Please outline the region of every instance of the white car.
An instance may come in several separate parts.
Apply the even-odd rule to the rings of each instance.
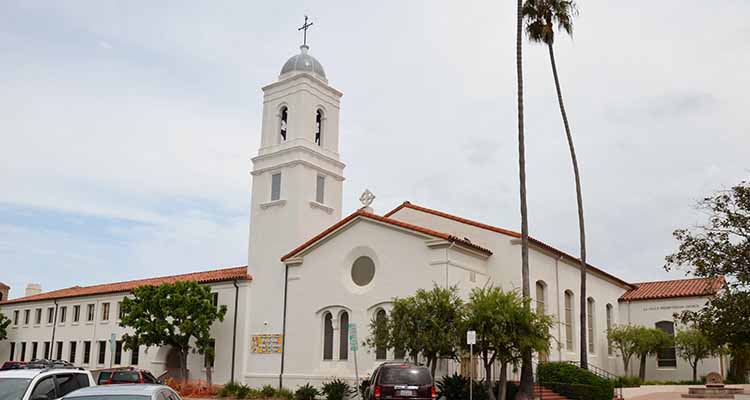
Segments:
[[[58,399],[78,389],[95,385],[95,381],[89,371],[71,368],[44,368],[42,369],[21,369],[0,371],[0,400],[53,400]]]
[[[182,400],[178,394],[168,386],[152,384],[116,384],[112,385],[103,385],[85,388],[78,390],[67,395],[61,400]]]

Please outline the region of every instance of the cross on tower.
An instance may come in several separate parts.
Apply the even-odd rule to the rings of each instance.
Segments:
[[[314,24],[312,22],[308,23],[308,17],[309,16],[305,15],[305,21],[302,27],[299,28],[298,31],[304,30],[303,37],[303,45],[306,46],[306,37],[307,29]]]

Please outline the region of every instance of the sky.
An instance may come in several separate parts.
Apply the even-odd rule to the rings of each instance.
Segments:
[[[342,92],[340,156],[345,163],[344,216],[358,208],[358,196],[366,187],[376,194],[375,211],[383,214],[405,200],[505,228],[519,230],[515,56],[515,2],[430,0],[365,2],[115,1],[38,2],[3,0],[0,11],[0,280],[11,286],[11,297],[20,297],[27,282],[40,283],[45,290],[247,264],[251,159],[258,152],[263,85],[276,81],[283,62],[298,51],[302,36],[297,30],[307,13],[314,24],[307,35],[311,53],[323,64],[330,84]],[[718,4],[695,0],[580,1],[573,37],[557,36],[555,55],[581,169],[590,263],[631,282],[682,277],[685,271],[664,272],[664,257],[677,249],[672,230],[697,225],[707,218],[693,207],[701,197],[750,178],[750,74],[749,2],[742,0],[722,0]],[[529,219],[531,235],[572,254],[579,254],[574,183],[546,48],[524,42],[524,70]]]

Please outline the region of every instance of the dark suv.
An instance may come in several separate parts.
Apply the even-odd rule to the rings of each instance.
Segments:
[[[398,363],[390,362],[388,363],[383,363],[374,370],[369,381],[365,383],[366,387],[364,391],[364,396],[365,400],[405,399],[431,400],[436,398],[436,393],[431,374],[428,368],[407,363]]]
[[[161,383],[149,371],[137,369],[132,367],[127,367],[125,368],[106,369],[100,371],[97,380],[97,385],[120,384],[157,384]]]

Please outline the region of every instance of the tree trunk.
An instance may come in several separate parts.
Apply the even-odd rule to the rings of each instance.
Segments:
[[[580,363],[582,368],[587,368],[587,321],[586,314],[587,310],[586,263],[586,240],[584,219],[582,193],[578,163],[572,136],[565,108],[557,71],[553,48],[551,43],[548,43],[548,47],[551,64],[558,100],[560,110],[564,126],[573,168],[577,201],[578,222],[579,228],[580,260],[581,283],[580,284],[580,325],[581,329],[580,340]]]
[[[435,357],[429,360],[431,371],[432,376],[433,380],[433,385],[435,381],[436,380],[435,375],[437,364],[437,357]]]
[[[186,350],[181,349],[180,352],[180,363],[181,373],[183,380],[184,384],[188,382],[188,373],[187,364],[188,350],[184,349]]]
[[[629,376],[629,364],[630,358],[627,358],[623,357],[624,368],[625,376]]]
[[[497,396],[497,400],[505,400],[507,389],[507,368],[508,364],[506,362],[502,362],[501,367],[499,379],[498,391]]]
[[[692,380],[693,382],[697,382],[697,371],[698,361],[697,359],[693,365],[692,363],[692,372],[693,372],[692,376]]]
[[[645,376],[646,364],[647,354],[641,354],[640,357],[640,361],[639,378],[641,382],[645,381]]]
[[[214,369],[210,366],[206,366],[206,375],[208,392],[210,395],[213,386],[212,381],[212,369]]]
[[[484,361],[484,365],[485,371],[485,389],[488,394],[488,400],[495,400],[495,396],[492,389],[492,363]]]
[[[517,86],[518,130],[519,172],[521,228],[521,252],[522,274],[522,292],[525,299],[530,299],[530,294],[528,248],[528,218],[527,211],[525,158],[524,116],[523,105],[523,76],[522,53],[523,29],[522,0],[517,0],[516,51]],[[533,395],[533,376],[532,355],[530,350],[524,350],[522,354],[522,363],[520,389],[516,398],[522,400],[530,400]],[[529,302],[526,307],[531,307]]]

